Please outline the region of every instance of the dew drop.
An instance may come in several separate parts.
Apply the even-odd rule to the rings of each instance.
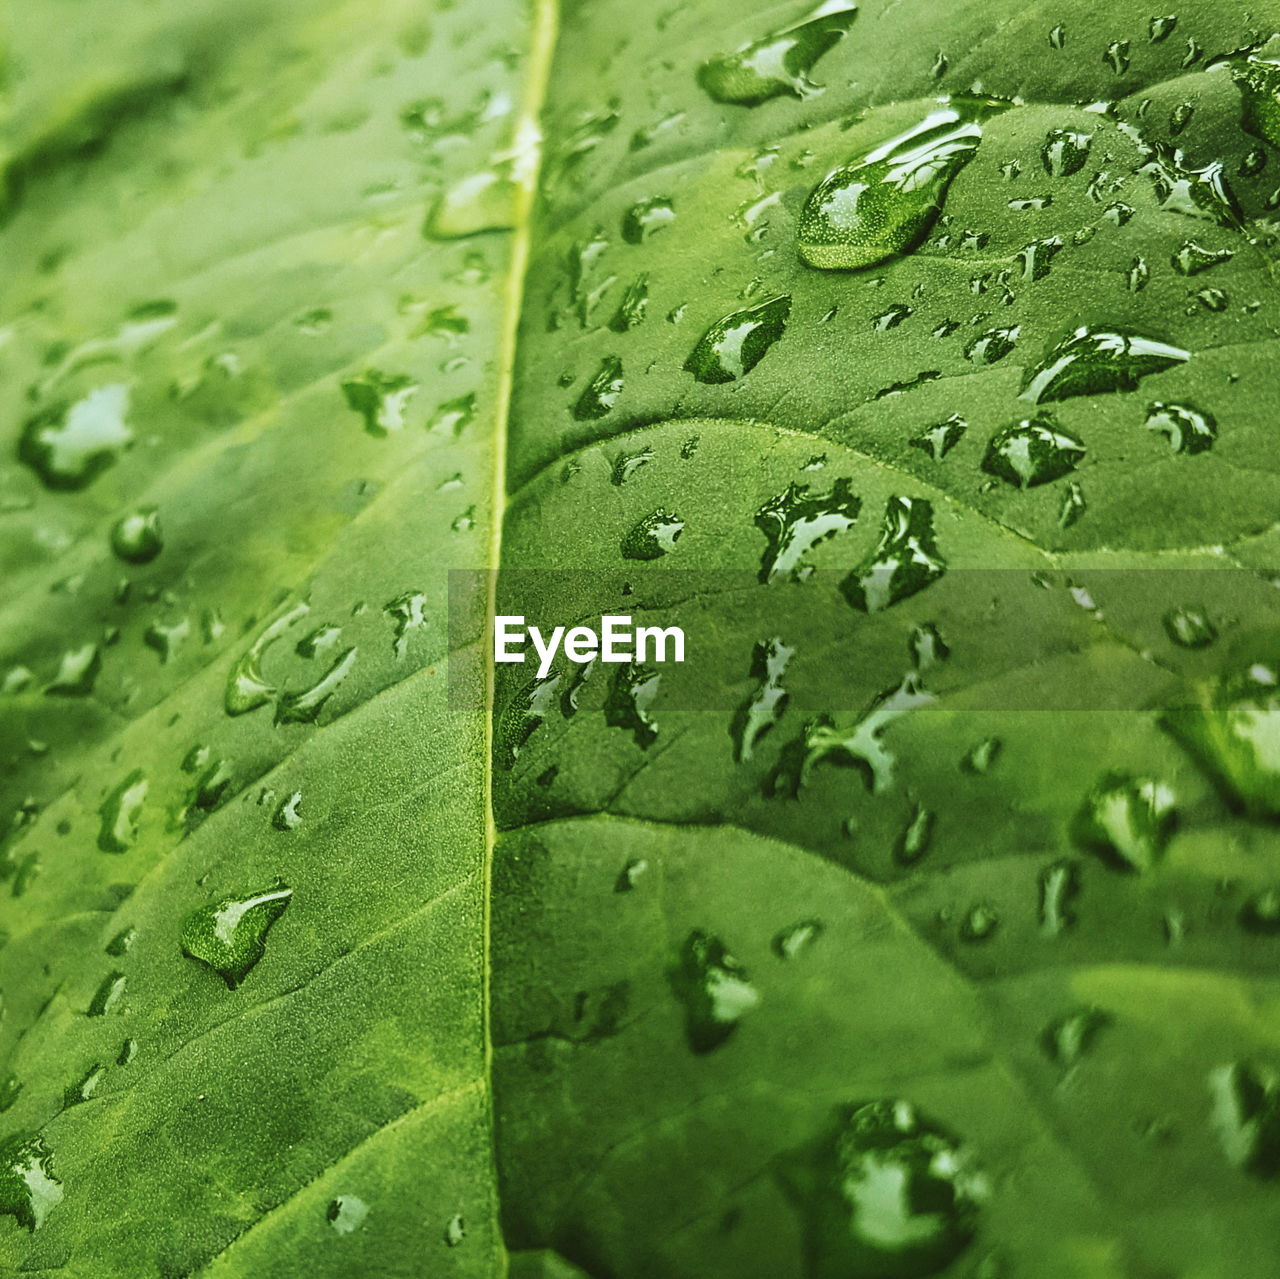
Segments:
[[[878,546],[841,584],[841,591],[853,607],[867,613],[880,611],[919,592],[943,576],[947,565],[938,548],[934,532],[932,503],[924,499],[894,496],[887,499]]]
[[[936,461],[942,459],[961,441],[968,429],[968,422],[958,414],[954,414],[944,421],[934,424],[910,439],[908,443],[926,453]]]
[[[825,929],[821,921],[813,918],[792,925],[776,934],[772,940],[772,949],[777,957],[784,960],[795,959],[820,938]]]
[[[982,135],[982,121],[1012,105],[992,98],[947,98],[918,125],[827,175],[808,195],[797,224],[797,248],[806,264],[820,269],[855,270],[869,267],[915,248],[936,221],[952,179],[975,154]]]
[[[1217,1069],[1210,1076],[1209,1084],[1213,1105],[1212,1122],[1224,1152],[1231,1165],[1261,1178],[1273,1178],[1280,1173],[1280,1085],[1272,1072],[1260,1070],[1241,1062]]]
[[[710,59],[699,68],[697,79],[701,87],[716,102],[754,107],[780,95],[789,94],[802,99],[814,96],[822,90],[809,79],[809,74],[819,59],[845,36],[855,20],[857,5],[850,0],[829,0],[802,22],[769,34],[742,46],[733,53]]]
[[[1164,628],[1171,641],[1181,647],[1192,649],[1207,647],[1217,640],[1218,631],[1205,609],[1201,606],[1179,606],[1168,611],[1162,620]]]
[[[368,1215],[369,1207],[364,1201],[353,1195],[340,1195],[331,1200],[326,1210],[326,1219],[334,1230],[340,1234],[349,1234],[360,1228]]]
[[[621,361],[617,357],[609,356],[602,359],[599,369],[585,387],[572,409],[574,418],[581,421],[598,419],[607,415],[614,407],[623,390],[623,373]]]
[[[635,524],[622,539],[621,552],[625,558],[640,560],[656,560],[673,550],[685,527],[684,521],[679,517],[668,512],[663,508],[659,508]]]
[[[791,309],[791,298],[786,295],[778,295],[754,306],[731,313],[711,325],[699,340],[683,367],[701,383],[716,384],[733,381],[751,371],[784,333]]]
[[[1044,414],[1006,427],[991,438],[982,463],[982,469],[1016,487],[1027,488],[1054,481],[1070,473],[1079,465],[1085,454],[1084,442],[1061,428],[1051,416]]]
[[[687,1040],[693,1053],[704,1054],[722,1046],[733,1033],[744,1016],[758,1006],[760,998],[746,971],[718,938],[696,929],[688,937],[682,947],[678,963],[669,973],[672,990],[684,1009]]]
[[[768,543],[763,559],[760,577],[766,583],[787,575],[798,581],[803,571],[803,558],[822,542],[853,527],[862,503],[851,492],[849,478],[836,479],[830,492],[810,494],[809,485],[790,484],[785,492],[765,503],[756,513],[754,524],[764,533]]]
[[[1091,1006],[1076,1009],[1051,1022],[1041,1033],[1040,1044],[1048,1059],[1065,1068],[1075,1066],[1091,1048],[1102,1030],[1112,1024],[1112,1017],[1103,1010]]]
[[[760,681],[755,691],[735,716],[731,728],[736,745],[736,755],[739,762],[746,762],[752,759],[757,742],[780,721],[790,699],[782,684],[786,669],[795,652],[776,636],[755,644],[751,674]]]
[[[402,429],[405,424],[405,412],[409,401],[419,390],[418,384],[406,375],[388,374],[370,368],[355,378],[341,382],[340,386],[348,406],[363,417],[366,431],[371,435],[382,437]]]
[[[132,772],[109,792],[99,809],[101,821],[97,847],[104,852],[121,853],[128,851],[137,839],[139,823],[149,784],[141,769]]]
[[[1195,454],[1207,451],[1213,447],[1217,436],[1217,423],[1211,415],[1185,405],[1156,401],[1149,406],[1145,425],[1148,429],[1165,436],[1173,453]]]
[[[59,490],[81,490],[116,461],[120,453],[131,444],[134,437],[125,420],[129,402],[129,387],[124,384],[112,384],[95,389],[79,401],[52,405],[27,420],[22,429],[18,446],[18,458],[32,468],[48,488]]]
[[[638,746],[647,750],[657,738],[659,729],[651,714],[651,708],[660,686],[661,674],[647,666],[631,663],[619,667],[610,686],[603,709],[606,723],[610,726],[630,730]]]
[[[112,527],[110,541],[113,552],[123,561],[134,564],[145,564],[156,558],[163,548],[157,508],[153,506],[144,506],[119,518]]]
[[[676,216],[672,200],[668,197],[654,197],[636,203],[627,210],[622,219],[621,230],[623,239],[629,244],[641,244],[659,230],[671,224]]]
[[[1094,135],[1063,129],[1054,129],[1047,134],[1041,152],[1042,165],[1050,176],[1059,178],[1070,176],[1080,171],[1088,161]]]
[[[1172,789],[1162,782],[1112,772],[1104,777],[1089,794],[1076,818],[1073,830],[1076,840],[1083,846],[1094,851],[1115,868],[1139,872],[1152,870],[1162,857],[1176,822],[1175,798]]]
[[[0,1215],[12,1215],[19,1226],[33,1232],[42,1226],[50,1213],[63,1200],[63,1189],[54,1172],[51,1153],[40,1136],[15,1136],[0,1144]]]
[[[1191,358],[1189,351],[1129,332],[1098,330],[1082,327],[1047,353],[1043,360],[1028,370],[1021,394],[1022,399],[1035,403],[1060,400],[1079,395],[1095,395],[1113,391],[1135,390],[1141,378],[1185,362]]]
[[[181,930],[181,947],[183,955],[211,967],[233,991],[264,956],[266,937],[275,922],[290,903],[293,891],[282,883],[272,889],[239,897],[228,897],[194,910],[184,920]]]

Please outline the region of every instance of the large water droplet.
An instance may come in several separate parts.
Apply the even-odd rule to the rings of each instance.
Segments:
[[[1113,773],[1103,778],[1090,793],[1075,820],[1074,833],[1080,844],[1097,852],[1113,866],[1126,871],[1149,871],[1156,865],[1162,856],[1176,822],[1175,797],[1171,788],[1158,781]]]
[[[784,1187],[803,1218],[810,1274],[828,1279],[924,1279],[945,1269],[963,1253],[975,1235],[981,1206],[990,1193],[986,1179],[977,1169],[971,1153],[955,1136],[923,1117],[909,1101],[883,1098],[841,1109],[834,1129],[809,1146],[788,1156],[780,1169]]]
[[[227,714],[233,716],[244,714],[270,702],[278,691],[273,683],[267,681],[262,671],[262,662],[267,650],[311,611],[308,604],[300,602],[266,627],[230,671],[224,698],[224,706]]]
[[[1034,403],[1061,400],[1075,396],[1135,390],[1141,378],[1185,362],[1192,357],[1189,351],[1130,332],[1082,327],[1049,351],[1039,363],[1028,370],[1020,397]]]
[[[682,949],[678,963],[669,974],[673,991],[684,1009],[686,1033],[690,1047],[697,1054],[707,1053],[721,1046],[735,1030],[742,1018],[759,1004],[760,998],[745,969],[728,951],[720,939],[696,929],[688,937]]]
[[[18,446],[18,458],[35,470],[47,487],[62,490],[80,490],[115,462],[120,452],[132,442],[134,436],[125,421],[129,398],[129,387],[123,383],[99,387],[75,403],[58,403],[39,412],[24,424]]]
[[[1226,249],[1213,250],[1205,248],[1190,240],[1186,240],[1183,244],[1171,257],[1171,264],[1183,275],[1192,276],[1232,260],[1234,254],[1232,250]]]
[[[821,90],[808,77],[816,62],[846,34],[855,19],[857,7],[853,0],[830,0],[799,24],[777,31],[744,45],[733,53],[708,60],[698,71],[698,82],[711,98],[720,103],[754,106],[785,93],[802,99],[813,96]]]
[[[1079,465],[1085,454],[1083,442],[1060,427],[1049,414],[1040,414],[1035,418],[1005,427],[992,437],[982,463],[983,470],[1017,487],[1026,488],[1050,482],[1070,473]]]
[[[768,545],[763,557],[761,580],[768,583],[785,574],[797,578],[802,574],[802,560],[818,544],[852,527],[856,520],[861,502],[851,491],[849,478],[836,479],[830,492],[810,494],[809,486],[792,483],[784,492],[763,505],[755,515],[755,525],[765,533]]]
[[[978,150],[984,120],[1012,104],[985,98],[948,98],[920,124],[827,175],[808,196],[797,224],[797,248],[804,263],[822,269],[858,270],[914,249],[936,220],[952,179]]]
[[[277,700],[274,720],[276,724],[314,722],[327,702],[349,675],[356,661],[356,648],[350,647],[337,656],[327,671],[313,684],[299,691],[283,691]]]
[[[181,946],[183,954],[210,967],[234,990],[264,956],[266,935],[291,901],[292,890],[281,884],[270,890],[239,897],[228,897],[194,910],[186,917],[181,930]]]
[[[700,338],[683,367],[700,382],[710,384],[730,382],[750,372],[784,333],[791,308],[791,298],[786,295],[779,295],[751,307],[734,312],[713,323]]]
[[[887,500],[878,543],[875,549],[841,584],[842,592],[853,607],[865,612],[879,611],[915,594],[940,578],[945,573],[946,563],[939,551],[934,533],[932,504],[925,499],[895,496]]]
[[[12,1215],[19,1225],[33,1232],[41,1227],[50,1213],[64,1199],[62,1186],[55,1176],[51,1153],[40,1136],[10,1137],[0,1147],[0,1215]]]

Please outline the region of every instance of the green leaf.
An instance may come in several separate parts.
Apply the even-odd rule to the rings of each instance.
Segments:
[[[1280,473],[1275,458],[1274,3],[1155,16],[1134,4],[899,3],[743,10],[719,0],[654,12],[597,4],[193,4],[56,0],[15,13],[6,60],[4,368],[8,444],[0,466],[0,1269],[91,1277],[434,1275],[642,1279],[1272,1278],[1280,1234],[1277,1170],[1280,623],[1272,604]],[[494,665],[487,619],[498,613],[571,628],[614,614],[685,631],[688,660]]]

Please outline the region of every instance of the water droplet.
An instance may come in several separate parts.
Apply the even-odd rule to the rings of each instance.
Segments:
[[[149,784],[141,769],[132,772],[109,793],[99,809],[101,820],[98,847],[104,852],[121,853],[128,851],[136,841],[140,819]]]
[[[183,955],[211,967],[234,991],[265,954],[265,940],[272,926],[289,904],[293,891],[282,883],[272,889],[240,897],[228,897],[194,910],[186,917],[181,930],[181,947]]]
[[[1057,936],[1076,923],[1072,905],[1080,890],[1078,865],[1073,861],[1064,859],[1053,863],[1045,868],[1038,877],[1039,900],[1038,913],[1042,931],[1049,936]]]
[[[1227,1159],[1231,1164],[1261,1178],[1272,1178],[1280,1173],[1280,1087],[1274,1074],[1239,1062],[1214,1070],[1208,1084],[1213,1102],[1212,1120]]]
[[[1052,261],[1064,247],[1064,241],[1056,235],[1029,243],[1020,253],[1023,263],[1022,278],[1026,281],[1037,281],[1046,277],[1050,272]]]
[[[420,591],[411,590],[402,593],[383,605],[383,613],[391,620],[394,632],[393,651],[397,660],[403,660],[406,654],[411,634],[425,630],[427,625],[425,610],[427,597]]]
[[[486,232],[512,229],[514,225],[520,197],[518,184],[512,180],[512,165],[505,165],[478,171],[459,180],[438,196],[423,226],[423,234],[426,238],[442,240],[458,239]]]
[[[1048,34],[1048,42],[1051,48],[1060,50],[1065,46],[1066,40],[1066,29],[1061,23],[1052,28]]]
[[[1047,1025],[1040,1035],[1041,1046],[1050,1060],[1065,1068],[1075,1066],[1090,1049],[1102,1030],[1112,1024],[1112,1017],[1103,1010],[1090,1006],[1073,1010]]]
[[[22,1085],[14,1075],[10,1074],[0,1078],[0,1113],[4,1113],[14,1105],[22,1090]]]
[[[461,1214],[454,1214],[446,1224],[443,1234],[443,1239],[447,1247],[455,1248],[461,1245],[466,1236],[464,1220]]]
[[[402,429],[405,424],[405,413],[409,400],[420,390],[416,381],[406,375],[384,373],[370,368],[355,378],[342,382],[340,386],[348,406],[363,416],[366,432],[380,437]]]
[[[105,1075],[105,1068],[100,1064],[94,1064],[77,1082],[67,1087],[64,1092],[63,1103],[66,1108],[88,1101],[95,1093]]]
[[[777,957],[784,960],[794,959],[810,947],[825,931],[824,925],[817,918],[796,923],[776,934],[772,941],[772,948]]]
[[[1228,295],[1220,289],[1209,287],[1196,292],[1193,296],[1209,311],[1219,313],[1226,310],[1229,303]]]
[[[943,1272],[966,1250],[976,1233],[980,1208],[990,1192],[986,1178],[977,1170],[971,1152],[949,1132],[922,1116],[910,1101],[883,1099],[840,1108],[835,1126],[816,1141],[786,1157],[779,1172],[785,1189],[803,1219],[811,1275],[845,1279],[920,1279]]]
[[[1054,129],[1047,134],[1041,152],[1043,167],[1050,176],[1059,178],[1070,176],[1080,171],[1088,161],[1094,135],[1063,129]]]
[[[651,866],[648,860],[643,858],[634,858],[627,861],[615,882],[614,891],[620,893],[634,891]]]
[[[966,358],[976,363],[993,364],[1004,358],[1013,351],[1020,332],[1019,326],[1004,328],[996,328],[985,331],[965,349]]]
[[[993,936],[999,925],[999,915],[993,907],[986,903],[976,903],[966,911],[959,928],[960,939],[970,943],[983,942]]]
[[[1242,99],[1242,125],[1250,134],[1280,147],[1280,62],[1252,56],[1230,60],[1231,72]]]
[[[1217,639],[1218,631],[1203,606],[1181,606],[1172,609],[1164,615],[1163,625],[1171,641],[1179,646],[1192,649],[1207,647]]]
[[[782,685],[782,679],[795,650],[784,645],[778,636],[756,643],[751,674],[761,682],[750,698],[734,717],[731,732],[737,745],[738,762],[747,762],[753,757],[755,746],[764,735],[780,721],[790,697]]]
[[[192,627],[188,618],[184,617],[174,624],[167,624],[157,621],[150,623],[143,633],[143,643],[158,653],[162,665],[169,663],[191,634]]]
[[[1081,485],[1073,480],[1064,487],[1058,517],[1059,527],[1066,528],[1071,526],[1087,511],[1087,502]]]
[[[755,524],[765,534],[768,544],[762,561],[761,582],[770,582],[781,576],[790,576],[798,581],[802,573],[804,557],[820,543],[852,527],[860,510],[860,500],[851,494],[849,478],[836,479],[830,492],[810,494],[809,485],[790,484],[785,492],[765,503],[756,513]]]
[[[1183,132],[1189,124],[1194,114],[1194,108],[1193,104],[1185,102],[1173,107],[1170,116],[1170,132],[1174,137]]]
[[[923,857],[931,844],[936,823],[936,813],[917,803],[910,819],[898,838],[894,851],[894,858],[897,863],[904,866],[913,865]]]
[[[268,649],[311,611],[308,604],[300,602],[266,627],[230,671],[224,698],[224,707],[228,715],[235,716],[249,712],[270,702],[278,691],[275,685],[266,680],[262,671],[262,661]]]
[[[563,679],[563,675],[553,672],[544,678],[531,680],[522,687],[504,710],[498,726],[495,749],[502,767],[509,769],[513,767],[521,751],[537,728],[541,725],[554,707]]]
[[[328,700],[337,690],[353,669],[356,658],[356,649],[351,647],[342,652],[323,675],[315,683],[300,691],[283,691],[277,699],[274,721],[277,724],[314,722]]]
[[[622,728],[631,731],[637,744],[646,751],[657,738],[659,729],[650,712],[660,686],[661,674],[647,666],[631,663],[619,667],[610,686],[603,709],[606,722],[609,726]]]
[[[124,384],[111,384],[96,389],[72,404],[61,402],[50,406],[27,420],[22,429],[18,447],[18,458],[35,470],[47,487],[60,490],[81,490],[116,461],[120,452],[131,444],[134,436],[125,423],[129,399],[129,387]]]
[[[1280,696],[1273,671],[1260,663],[1246,671],[1220,680],[1202,693],[1199,701],[1169,709],[1162,720],[1164,727],[1207,769],[1230,798],[1252,816],[1280,818]]]
[[[274,811],[272,817],[272,826],[276,829],[283,832],[293,831],[301,825],[302,819],[300,811],[300,806],[303,796],[301,791],[294,791],[282,799]]]
[[[95,992],[86,1011],[87,1015],[93,1017],[106,1015],[114,1011],[122,998],[127,984],[126,976],[120,971],[111,971],[102,981]]]
[[[895,304],[888,309],[872,318],[872,326],[875,331],[883,332],[895,328],[913,313],[912,308],[903,304]]]
[[[760,998],[745,969],[728,951],[720,939],[696,929],[690,934],[681,950],[679,962],[669,973],[673,992],[684,1008],[686,1034],[692,1052],[703,1054],[718,1048],[730,1037],[743,1017],[760,1003]]]
[[[66,696],[86,696],[91,693],[101,668],[101,651],[97,645],[91,643],[64,652],[59,659],[59,666],[53,678],[44,690],[47,695]]]
[[[924,623],[914,628],[909,638],[908,647],[913,665],[921,673],[950,658],[950,648],[943,639],[936,625],[932,623]]]
[[[471,392],[441,403],[436,408],[427,426],[427,430],[451,433],[456,437],[460,435],[473,420],[476,408],[476,394]]]
[[[1095,851],[1116,868],[1129,871],[1149,871],[1162,857],[1176,822],[1175,797],[1170,787],[1154,780],[1112,772],[1102,779],[1089,794],[1074,823],[1074,836],[1080,844]]]
[[[1192,276],[1218,265],[1231,261],[1234,256],[1233,251],[1228,249],[1213,250],[1207,249],[1188,239],[1171,258],[1172,265],[1183,275]]]
[[[953,414],[950,418],[927,428],[908,441],[910,445],[925,452],[935,460],[941,460],[961,441],[968,429],[968,422],[958,414]]]
[[[0,1147],[0,1215],[12,1215],[19,1226],[33,1232],[41,1227],[50,1213],[63,1200],[63,1189],[54,1172],[51,1153],[40,1136],[22,1137],[10,1137]]]
[[[1241,926],[1247,931],[1258,935],[1269,936],[1280,934],[1280,892],[1275,888],[1270,888],[1252,895],[1244,904],[1239,915]]]
[[[623,390],[623,374],[621,361],[617,357],[609,356],[602,359],[599,369],[584,388],[572,411],[575,418],[581,421],[598,419],[608,414],[614,407]]]
[[[360,1228],[368,1215],[369,1207],[364,1201],[353,1195],[340,1195],[331,1200],[326,1210],[326,1219],[335,1231],[340,1234],[349,1234]]]
[[[1126,73],[1130,64],[1130,54],[1131,46],[1129,41],[1113,41],[1108,46],[1103,56],[1103,61],[1109,65],[1118,76]]]
[[[127,926],[115,935],[104,948],[106,953],[114,957],[122,957],[131,950],[137,935],[137,929],[132,926]]]
[[[982,463],[983,470],[1021,489],[1054,481],[1070,473],[1079,465],[1085,454],[1083,442],[1058,426],[1049,414],[1041,414],[1035,418],[1005,427],[991,438]]]
[[[874,149],[852,163],[828,174],[809,194],[797,223],[797,248],[804,263],[821,269],[854,270],[866,268],[914,248],[931,228],[940,211],[951,180],[976,152],[982,135],[982,121],[1012,105],[995,99],[951,98],[912,129]]]
[[[153,506],[144,506],[119,518],[112,527],[110,538],[112,550],[120,559],[132,564],[145,564],[154,559],[163,548],[157,508]]]
[[[1185,362],[1192,357],[1188,351],[1129,332],[1107,331],[1082,327],[1047,353],[1043,360],[1028,371],[1020,398],[1036,403],[1060,400],[1079,395],[1095,395],[1118,390],[1129,391],[1136,389],[1141,378]]]
[[[1002,743],[999,738],[991,737],[982,740],[967,752],[961,762],[961,766],[964,771],[983,776],[993,767],[1002,749]]]
[[[1238,230],[1243,228],[1243,215],[1227,180],[1223,164],[1216,160],[1199,170],[1186,166],[1182,152],[1161,144],[1146,149],[1150,157],[1140,170],[1151,178],[1162,209]]]
[[[621,228],[623,239],[630,244],[641,244],[659,230],[673,222],[676,216],[672,200],[668,197],[653,197],[633,204],[623,216]]]
[[[639,560],[656,560],[673,550],[685,527],[684,520],[660,507],[636,523],[623,538],[620,551],[625,558]]]
[[[856,18],[857,6],[850,0],[836,0],[823,4],[808,18],[796,25],[773,32],[742,46],[733,53],[710,59],[700,67],[697,77],[699,84],[712,99],[720,103],[754,106],[786,93],[802,99],[821,93],[821,87],[809,80],[809,73],[824,54],[843,38]]]
[[[791,298],[786,295],[778,295],[752,307],[733,312],[712,324],[701,337],[683,366],[699,382],[709,384],[730,382],[749,373],[784,333],[791,308]]]
[[[624,292],[617,310],[609,323],[609,328],[615,332],[622,333],[630,330],[644,321],[649,301],[648,276],[641,273],[630,283]]]
[[[651,448],[646,447],[634,453],[620,453],[614,461],[611,470],[611,482],[616,486],[621,486],[633,477],[636,472],[653,460],[654,454]]]
[[[932,504],[925,499],[894,496],[887,500],[877,548],[841,582],[841,591],[853,607],[865,612],[877,612],[917,593],[940,578],[945,573],[946,563],[939,551],[934,533]]]
[[[1237,170],[1238,174],[1242,177],[1249,178],[1257,176],[1265,169],[1268,161],[1268,154],[1264,149],[1259,147],[1251,150],[1243,157]]]
[[[1140,256],[1135,256],[1127,274],[1126,283],[1130,292],[1135,293],[1141,292],[1148,284],[1150,277],[1150,271],[1145,259]]]
[[[1195,454],[1212,449],[1217,437],[1217,423],[1211,415],[1185,405],[1156,401],[1149,406],[1145,427],[1165,436],[1173,453]]]
[[[1149,40],[1153,43],[1158,43],[1168,38],[1174,31],[1178,23],[1178,17],[1174,15],[1152,17],[1149,22]]]

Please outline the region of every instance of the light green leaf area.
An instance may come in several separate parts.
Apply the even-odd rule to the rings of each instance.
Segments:
[[[1131,3],[1031,5],[869,0],[854,15],[702,3],[639,13],[617,5],[208,4],[170,10],[58,0],[16,14],[7,55],[0,467],[0,1270],[81,1277],[460,1275],[552,1279],[1270,1279],[1280,1238],[1279,628],[1269,603],[1276,545],[1274,148],[1266,103],[1276,6],[1156,15]],[[491,668],[484,619],[490,607],[565,626],[617,612],[687,632],[683,665]],[[856,183],[935,114],[979,96],[979,132],[903,206],[858,225]],[[856,243],[863,270],[812,268],[796,252],[805,203],[829,174]]]

